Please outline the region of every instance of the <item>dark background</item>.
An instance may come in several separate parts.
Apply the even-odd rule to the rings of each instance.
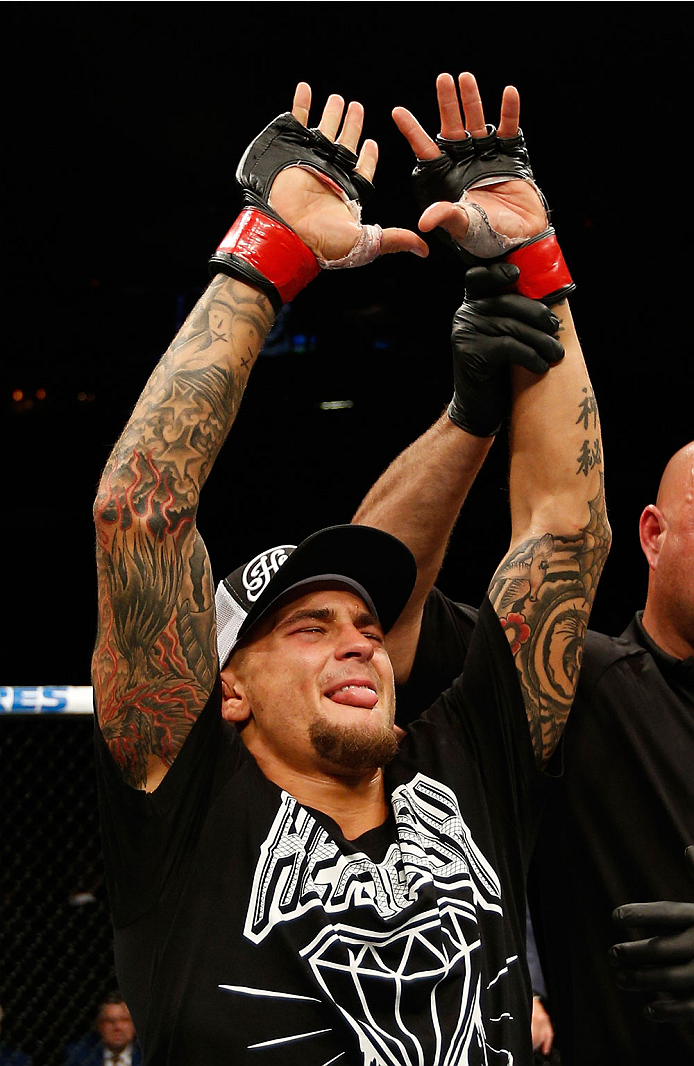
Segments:
[[[2,384],[4,619],[1,684],[88,684],[95,615],[91,504],[101,468],[149,373],[207,282],[206,259],[236,215],[233,170],[244,147],[275,114],[289,108],[297,79],[314,86],[314,122],[329,90],[365,103],[368,133],[381,143],[376,199],[367,220],[415,227],[417,216],[410,190],[411,154],[389,117],[395,103],[408,106],[433,134],[438,126],[433,82],[440,71],[472,70],[478,76],[489,120],[496,121],[503,84],[517,84],[536,177],[549,198],[562,246],[579,289],[571,302],[601,408],[614,545],[595,607],[594,626],[619,632],[645,595],[646,569],[637,541],[637,516],[654,497],[661,468],[672,452],[693,437],[686,187],[691,163],[687,94],[690,30],[686,4],[462,4],[14,3],[3,6],[7,67],[4,128],[8,251]],[[296,299],[254,372],[237,424],[204,493],[199,519],[217,578],[264,546],[299,539],[320,525],[349,520],[362,495],[390,460],[440,413],[452,390],[447,332],[463,291],[459,264],[432,240],[429,261],[393,255],[364,270],[322,276]],[[507,543],[504,442],[498,441],[478,482],[453,542],[442,584],[459,597],[477,603]],[[319,402],[352,399],[351,409],[323,412]]]

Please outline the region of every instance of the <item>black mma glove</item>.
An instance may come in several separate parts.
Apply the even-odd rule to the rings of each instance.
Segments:
[[[518,267],[506,264],[498,264],[488,267],[473,267],[466,273],[466,299],[454,316],[452,334],[454,395],[448,409],[448,416],[458,426],[476,437],[493,436],[498,431],[511,403],[511,365],[522,366],[536,374],[542,374],[564,357],[563,348],[554,335],[559,323],[548,307],[537,301],[506,290],[518,279]]]
[[[332,142],[318,130],[305,127],[289,113],[284,113],[271,122],[247,148],[237,167],[236,179],[242,190],[243,210],[209,261],[211,275],[222,272],[258,287],[268,296],[276,312],[317,275],[321,266],[325,268],[359,265],[375,257],[379,252],[381,229],[376,226],[363,226],[360,238],[348,256],[336,261],[320,261],[270,205],[270,190],[275,177],[284,169],[295,165],[308,170],[332,189],[348,206],[354,218],[360,220],[361,204],[373,192],[373,185],[354,170],[358,157],[342,145]]]
[[[627,904],[614,909],[612,918],[622,928],[640,927],[640,932],[648,934],[647,938],[616,944],[609,951],[610,962],[616,967],[615,981],[624,990],[656,992],[661,993],[661,998],[655,1000],[645,1008],[646,1017],[656,1022],[694,1022],[694,902],[655,902]],[[694,845],[686,849],[686,857],[694,872]]]
[[[554,228],[548,224],[543,232],[529,239],[511,238],[493,229],[485,211],[466,197],[467,192],[473,188],[510,180],[524,180],[532,183],[547,212],[548,205],[541,191],[535,183],[522,131],[509,138],[499,138],[493,125],[487,124],[487,137],[474,137],[469,134],[462,140],[450,140],[438,135],[436,141],[442,153],[437,159],[418,160],[413,173],[415,193],[421,210],[438,201],[464,202],[470,222],[468,233],[461,245],[442,229],[438,231],[445,242],[452,245],[468,265],[493,262],[503,258],[519,267],[521,272],[514,288],[521,294],[550,304],[558,302],[575,289],[556,239]]]

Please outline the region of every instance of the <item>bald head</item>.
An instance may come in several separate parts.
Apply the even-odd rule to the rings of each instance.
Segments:
[[[682,659],[694,653],[694,440],[674,454],[663,472],[655,504],[648,505],[641,515],[639,527],[641,544],[649,565],[648,597],[643,617],[644,627],[657,644],[670,654]]]
[[[686,507],[692,508],[694,496],[694,440],[674,454],[665,467],[659,486],[656,504],[665,514]]]

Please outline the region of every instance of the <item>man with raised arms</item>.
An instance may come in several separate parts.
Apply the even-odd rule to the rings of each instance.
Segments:
[[[668,460],[655,503],[644,507],[638,531],[650,571],[646,604],[619,638],[589,631],[578,690],[562,754],[551,770],[560,776],[543,816],[531,881],[534,918],[562,1060],[569,1066],[694,1060],[694,799],[691,769],[694,746],[694,568],[694,444],[688,442]],[[418,563],[418,580],[414,595],[386,643],[399,681],[398,720],[403,726],[459,675],[474,631],[476,612],[433,589],[459,509],[508,407],[505,376],[499,373],[499,347],[484,348],[461,329],[474,320],[490,334],[489,301],[467,301],[469,311],[453,333],[454,361],[458,363],[457,389],[468,398],[466,420],[456,419],[456,405],[391,465],[363,502],[354,520],[390,531],[410,546]],[[452,162],[470,146],[464,127],[482,140],[487,134],[469,73],[459,79],[467,122],[462,124],[451,77],[442,74],[438,82],[442,137],[432,141],[410,113],[397,108],[395,118],[418,158],[414,180],[420,191],[423,231],[442,222],[460,247],[480,209],[469,201],[477,195],[491,222],[511,233],[526,233],[530,191],[516,183],[466,188]],[[506,630],[527,687],[551,676],[547,655],[555,635],[535,623],[530,565],[520,599],[507,605]],[[583,385],[567,393],[579,437],[564,474],[547,464],[549,474],[559,473],[556,500],[561,507],[567,483],[585,481],[598,460],[597,414],[591,389]],[[569,370],[569,357],[532,390],[556,387]],[[444,198],[427,174],[449,176]],[[511,423],[514,435],[520,409],[517,404]],[[568,354],[571,342],[567,330],[562,335]],[[472,287],[475,271],[469,270],[465,283]],[[552,303],[556,315],[564,317],[563,307]]]
[[[360,204],[375,170],[376,146],[361,139],[362,108],[330,96],[317,130],[307,128],[311,92],[301,83],[290,115],[281,115],[249,146],[238,168],[245,206],[212,259],[215,278],[148,382],[103,473],[95,506],[99,587],[99,629],[93,662],[101,817],[119,979],[149,1063],[210,1066],[246,1063],[452,1064],[530,1062],[530,988],[524,957],[526,865],[547,785],[540,766],[557,741],[571,702],[581,642],[608,539],[599,462],[581,480],[568,475],[578,444],[573,395],[590,384],[565,308],[566,357],[553,335],[559,322],[545,306],[519,293],[491,296],[505,359],[530,366],[515,393],[510,481],[513,539],[482,607],[464,674],[396,741],[393,671],[384,641],[412,594],[416,576],[411,551],[388,533],[355,525],[329,527],[300,542],[262,551],[215,586],[195,519],[200,490],[232,423],[255,358],[280,306],[325,267],[358,266],[387,251],[427,252],[415,233],[361,225]],[[527,625],[552,637],[544,668],[536,676],[507,640],[509,600],[525,602]],[[532,246],[519,267],[500,266],[487,280],[492,289],[555,282],[558,270],[539,263]],[[515,146],[502,168],[523,184],[531,180],[518,124],[517,95],[513,95],[501,131]],[[462,309],[469,348],[487,339],[470,307]],[[456,369],[456,417],[464,419],[465,389]]]

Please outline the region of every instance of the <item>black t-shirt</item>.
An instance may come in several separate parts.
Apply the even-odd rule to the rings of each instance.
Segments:
[[[612,924],[611,911],[623,903],[694,899],[694,883],[684,859],[684,849],[694,841],[694,660],[676,660],[665,654],[648,638],[637,617],[619,639],[589,632],[577,697],[565,732],[564,771],[557,794],[543,816],[530,884],[533,921],[563,1062],[570,1066],[613,1066],[617,1062],[638,1065],[694,1063],[694,1025],[652,1024],[641,1013],[654,995],[623,991],[616,986],[607,951],[616,940],[629,939]]]
[[[529,1033],[530,987],[523,952],[525,929],[524,883],[544,789],[544,776],[536,770],[516,670],[506,639],[490,604],[484,601],[463,676],[410,728],[397,756],[384,772],[391,813],[385,824],[349,842],[329,817],[303,806],[264,777],[233,727],[221,719],[219,682],[163,783],[150,795],[125,786],[97,729],[97,760],[106,869],[114,922],[117,973],[150,1066],[225,1066],[247,1063],[269,1066],[279,1063],[410,1066],[414,1063],[526,1064],[532,1061]]]
[[[414,662],[407,683],[397,689],[397,722],[404,727],[410,721],[420,715],[422,707],[427,707],[444,691],[451,685],[453,679],[462,672],[473,635],[478,615],[477,609],[450,600],[434,587],[425,601],[421,631]]]
[[[648,1023],[642,1009],[654,996],[623,991],[617,988],[606,951],[622,935],[611,922],[612,909],[627,902],[694,899],[694,884],[683,857],[685,847],[694,843],[694,660],[676,660],[662,652],[645,634],[638,615],[619,639],[588,631],[579,687],[561,747],[549,770],[560,774],[544,811],[530,879],[533,926],[540,953],[557,1040],[565,1066],[650,1066],[661,1061],[676,1064],[694,1062],[694,1026]],[[427,601],[416,657],[406,695],[425,699],[459,670],[474,627],[474,612],[434,591]]]

